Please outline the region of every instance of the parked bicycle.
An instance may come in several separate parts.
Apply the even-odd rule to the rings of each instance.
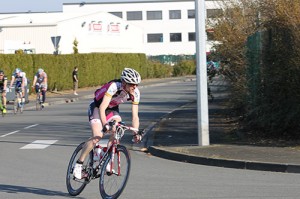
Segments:
[[[120,141],[124,134],[128,130],[138,132],[138,130],[132,127],[126,126],[123,122],[119,122],[121,123],[116,124],[116,131],[111,146],[102,148],[102,151],[98,161],[95,161],[96,157],[94,154],[99,146],[99,143],[97,143],[93,150],[92,150],[84,161],[82,169],[83,178],[80,180],[73,176],[73,170],[76,162],[81,153],[83,146],[85,142],[79,144],[73,153],[69,162],[67,171],[66,180],[67,189],[70,195],[74,196],[79,195],[90,181],[94,179],[99,178],[99,190],[102,198],[107,199],[114,199],[119,197],[124,189],[127,183],[129,176],[130,172],[131,162],[130,154],[128,150],[124,145],[120,145]],[[142,132],[137,133],[142,137]],[[115,124],[110,124],[112,127]]]
[[[24,104],[22,101],[22,90],[19,86],[18,89],[16,86],[15,88],[15,92],[14,107],[14,114],[17,114],[18,110],[21,114],[22,112],[23,114]]]

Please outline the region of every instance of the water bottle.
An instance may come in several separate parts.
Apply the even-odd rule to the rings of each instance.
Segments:
[[[101,154],[102,148],[99,144],[100,143],[97,143],[94,150],[94,154],[93,158],[94,164],[93,163],[95,169],[95,167],[96,167],[98,162],[99,162]]]

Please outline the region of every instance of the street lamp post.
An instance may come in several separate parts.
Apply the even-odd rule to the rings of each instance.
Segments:
[[[207,85],[207,77],[206,54],[206,43],[205,20],[205,12],[206,14],[205,5],[205,0],[195,0],[195,10],[196,18],[195,16],[196,42],[196,61],[197,65],[196,69],[197,75],[196,73],[197,85],[197,109],[198,121],[197,119],[198,125],[198,145],[205,146],[209,145],[209,125],[208,108]]]

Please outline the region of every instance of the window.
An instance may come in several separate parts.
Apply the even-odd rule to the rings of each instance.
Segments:
[[[182,41],[181,33],[170,33],[170,42],[178,42]]]
[[[188,35],[188,40],[191,41],[196,41],[196,36],[195,32],[189,32]]]
[[[148,43],[163,42],[163,34],[162,33],[158,33],[156,34],[147,34],[147,41]]]
[[[219,17],[223,14],[223,10],[221,9],[207,9],[207,18],[217,18]]]
[[[169,19],[181,19],[181,10],[170,10],[169,13]]]
[[[128,11],[127,14],[127,20],[142,20],[142,11]]]
[[[188,10],[188,18],[190,19],[194,19],[195,17],[195,10]]]
[[[147,11],[147,20],[161,20],[162,18],[162,11]]]
[[[116,16],[120,18],[123,18],[122,12],[108,12],[111,14]]]

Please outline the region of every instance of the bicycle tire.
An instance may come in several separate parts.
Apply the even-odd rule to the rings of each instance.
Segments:
[[[16,113],[17,115],[18,107],[18,103],[17,98],[15,98],[14,103],[13,110],[15,115]]]
[[[36,102],[36,110],[38,111],[42,109],[41,106],[41,101],[40,103],[41,99],[40,101],[40,95],[41,94],[37,93]]]
[[[109,155],[105,161],[101,169],[99,183],[99,190],[102,197],[102,198],[107,199],[115,199],[119,197],[123,191],[127,183],[130,173],[131,161],[130,154],[126,147],[121,145],[118,145],[115,156],[114,157],[114,164],[113,169],[118,172],[118,164],[119,166],[118,156],[120,156],[120,173],[117,173],[109,174],[106,170],[107,165],[110,164],[111,157],[112,157],[110,153]]]
[[[36,103],[36,109],[37,111],[41,110],[41,106],[37,101]]]
[[[85,142],[84,142],[77,146],[70,159],[68,166],[66,177],[66,183],[67,189],[70,195],[73,196],[79,195],[84,189],[87,184],[90,180],[90,172],[87,172],[89,176],[80,180],[75,178],[73,175],[73,169],[75,165],[76,162],[81,154],[82,149]],[[93,164],[91,164],[93,156],[93,152],[91,151],[84,161],[83,166],[83,170],[87,171],[91,166]]]
[[[23,102],[19,108],[21,114],[22,113],[23,113],[24,108],[24,104]]]

